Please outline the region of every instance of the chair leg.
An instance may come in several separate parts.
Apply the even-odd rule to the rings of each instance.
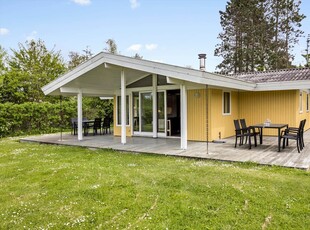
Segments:
[[[249,149],[251,149],[251,136],[248,137],[249,143]]]
[[[301,149],[305,148],[304,147],[304,144],[303,135],[301,135],[300,138]]]
[[[245,145],[248,141],[248,136],[246,136]]]
[[[235,149],[237,145],[237,137],[236,135],[235,142]]]
[[[298,138],[297,141],[296,139],[298,153],[300,153],[299,140]]]
[[[285,138],[283,136],[283,140],[282,149],[286,148],[285,147]]]

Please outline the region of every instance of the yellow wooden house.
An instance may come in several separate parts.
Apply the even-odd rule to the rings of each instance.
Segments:
[[[53,95],[76,96],[78,107],[78,139],[83,140],[82,125],[82,116],[83,112],[82,97],[109,97],[114,98],[114,135],[121,136],[121,142],[126,145],[126,136],[148,136],[154,138],[180,138],[180,148],[187,149],[187,140],[194,141],[211,141],[229,137],[235,135],[233,120],[245,118],[248,125],[262,123],[268,119],[273,123],[286,123],[290,126],[298,126],[300,120],[309,118],[310,69],[295,69],[253,73],[228,76],[207,72],[202,69],[197,70],[155,62],[102,52],[71,71],[61,76],[42,88],[43,92],[47,95]],[[272,131],[267,130],[264,134],[275,135]],[[306,122],[307,130],[310,122]]]

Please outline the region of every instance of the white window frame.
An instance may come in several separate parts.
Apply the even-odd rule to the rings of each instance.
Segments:
[[[303,93],[301,90],[299,93],[299,113],[303,113]]]
[[[231,115],[232,110],[231,97],[231,91],[223,91],[222,96],[222,114],[226,116],[227,115]],[[225,93],[229,93],[229,113],[225,113]]]
[[[126,94],[126,102],[127,104],[127,96],[128,98],[128,106],[126,105],[126,115],[129,119],[128,120],[128,125],[127,122],[127,118],[126,121],[126,127],[129,127],[131,122],[131,115],[130,110],[131,106],[131,102],[130,100],[131,98],[129,94]],[[119,105],[118,101],[121,97],[121,95],[116,95],[116,126],[121,126],[121,121],[119,121],[118,116],[118,103]]]

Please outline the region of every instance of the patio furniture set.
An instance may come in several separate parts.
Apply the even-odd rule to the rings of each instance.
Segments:
[[[95,118],[94,120],[90,120],[86,118],[83,118],[82,122],[83,126],[83,131],[85,136],[89,134],[89,130],[92,130],[93,135],[111,134],[111,119],[107,117],[102,120],[102,118]],[[71,134],[76,135],[77,135],[78,124],[77,123],[77,118],[71,118]]]
[[[239,146],[240,146],[248,142],[250,150],[252,148],[252,144],[251,139],[253,136],[254,140],[254,146],[257,147],[257,136],[259,136],[260,144],[263,144],[263,129],[266,128],[273,129],[277,129],[278,137],[277,135],[278,141],[278,151],[281,152],[281,140],[283,140],[282,149],[288,146],[288,140],[295,140],[298,152],[299,153],[305,147],[303,135],[304,137],[304,130],[306,119],[300,121],[299,127],[289,127],[288,124],[274,124],[270,122],[266,122],[264,123],[247,126],[245,119],[234,120],[235,132],[235,148],[237,147],[238,137],[239,139]]]

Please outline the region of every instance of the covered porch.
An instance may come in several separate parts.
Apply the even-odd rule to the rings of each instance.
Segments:
[[[165,137],[172,135],[178,136],[179,150],[184,150],[188,149],[188,140],[197,140],[188,138],[188,128],[193,128],[188,122],[192,122],[197,118],[192,116],[196,111],[188,112],[187,104],[192,104],[188,99],[188,90],[202,90],[212,86],[217,87],[224,87],[228,89],[254,90],[255,84],[232,78],[199,70],[175,66],[106,53],[100,53],[73,70],[59,77],[42,88],[45,95],[50,95],[75,96],[77,100],[77,140],[84,141],[83,131],[83,112],[82,103],[83,97],[105,97],[114,98],[114,135],[120,136],[119,143],[123,145],[127,144],[128,137],[133,136],[150,136],[154,138]],[[201,105],[194,105],[200,108],[199,113],[195,113],[200,119],[196,126],[207,128],[200,133],[205,136],[199,139],[204,139],[208,140],[208,116],[207,107],[208,93],[203,93],[206,97],[204,102],[199,92],[196,92],[192,97],[201,98]]]
[[[239,146],[234,149],[234,137],[224,139],[225,143],[212,143],[188,141],[188,149],[184,150],[180,149],[180,138],[156,138],[156,139],[149,137],[128,137],[126,146],[121,143],[121,137],[116,137],[111,135],[95,136],[90,136],[84,137],[83,141],[80,141],[75,137],[69,134],[63,134],[61,139],[60,134],[49,134],[45,135],[22,138],[21,141],[26,142],[35,142],[39,143],[63,145],[84,147],[89,148],[95,148],[110,149],[132,153],[139,153],[158,154],[168,156],[172,156],[202,159],[206,159],[233,162],[252,162],[263,165],[273,165],[292,168],[296,168],[306,170],[310,170],[310,131],[305,132],[305,148],[300,154],[297,151],[295,142],[292,141],[289,146],[280,152],[277,151],[277,138],[268,136],[264,138],[264,143],[249,150],[247,145]]]

